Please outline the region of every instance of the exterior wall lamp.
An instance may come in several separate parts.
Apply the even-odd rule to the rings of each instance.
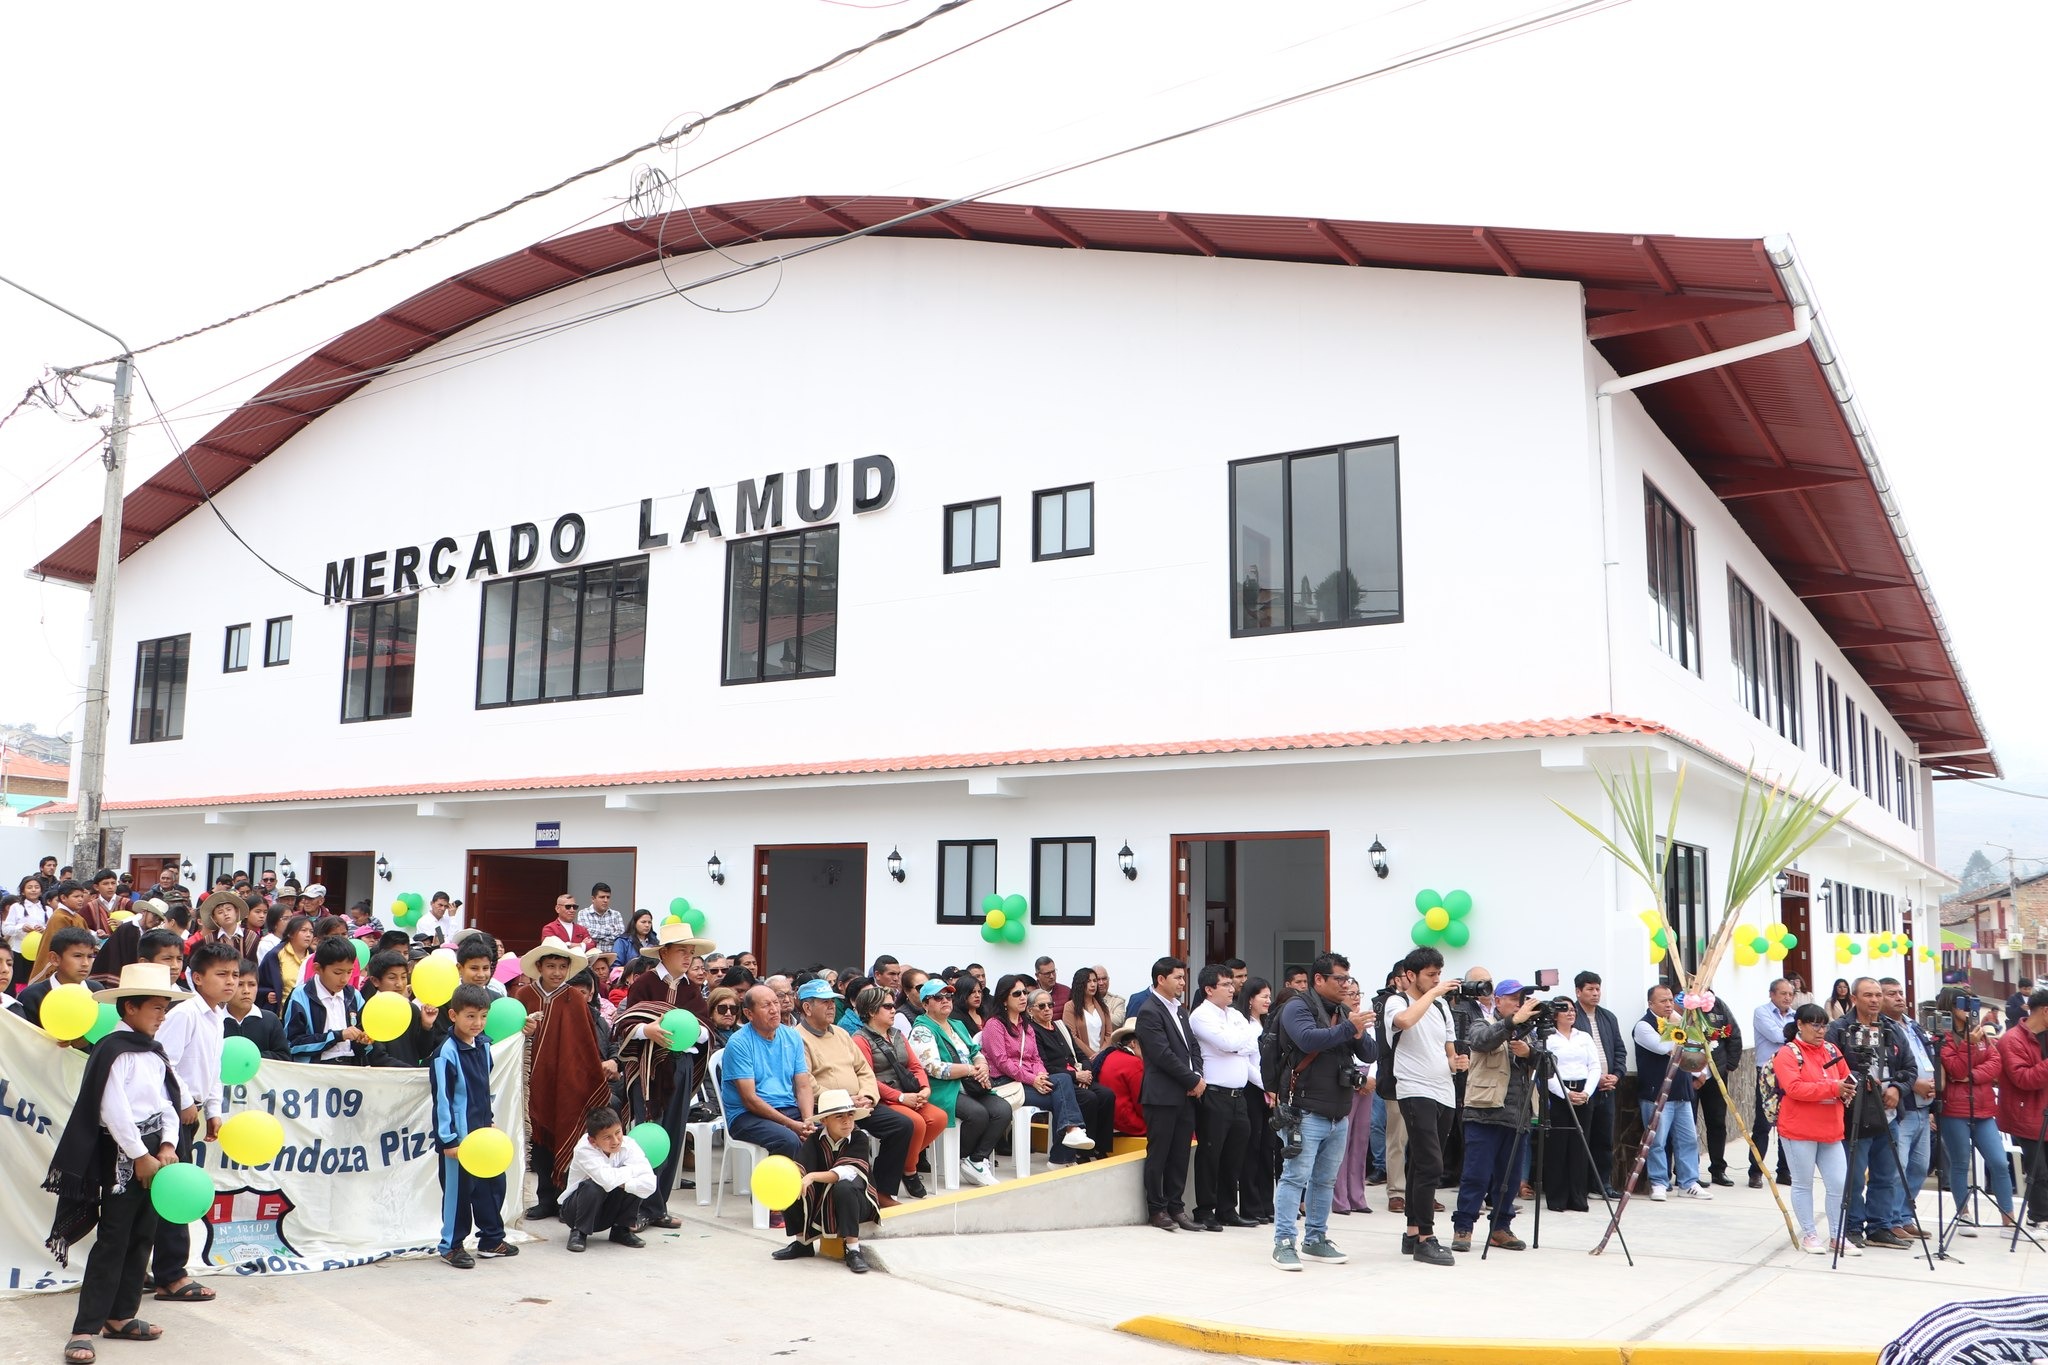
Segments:
[[[722,886],[726,880],[721,861],[714,850],[706,865],[707,874],[714,884]]]
[[[1789,889],[1790,883],[1790,877],[1789,870],[1782,869],[1774,876],[1773,885],[1775,893],[1780,896],[1785,895]]]
[[[292,874],[292,865],[288,857],[281,857],[276,867],[281,880],[290,878]]]
[[[376,874],[379,878],[388,882],[392,880],[393,874],[388,860],[381,853],[374,863]]]
[[[1135,856],[1127,839],[1117,853],[1118,867],[1127,880],[1135,881],[1137,877],[1137,870]]]
[[[181,859],[180,868],[180,878],[182,882],[190,882],[193,877],[193,868],[189,858]]]
[[[1390,869],[1388,864],[1386,848],[1376,835],[1368,850],[1372,867],[1377,877],[1383,880],[1389,876]]]
[[[906,875],[901,855],[897,847],[892,845],[892,850],[886,861],[887,872],[890,878],[900,885],[905,881]]]

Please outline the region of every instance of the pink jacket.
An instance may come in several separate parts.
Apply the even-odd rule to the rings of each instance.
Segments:
[[[992,1077],[1017,1081],[1029,1086],[1046,1071],[1039,1057],[1034,1031],[1027,1020],[1018,1034],[1013,1034],[999,1017],[990,1017],[980,1035],[980,1040]]]

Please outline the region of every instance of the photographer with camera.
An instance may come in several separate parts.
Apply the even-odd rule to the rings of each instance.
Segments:
[[[1455,1261],[1433,1235],[1435,1191],[1442,1172],[1444,1136],[1457,1104],[1453,1074],[1468,1070],[1469,1059],[1457,1054],[1453,1046],[1450,1013],[1442,998],[1459,988],[1457,980],[1440,981],[1444,961],[1438,949],[1418,946],[1404,960],[1404,969],[1414,976],[1414,990],[1389,1022],[1393,1053],[1391,1071],[1398,1081],[1400,1109],[1407,1134],[1407,1226],[1401,1250],[1423,1264],[1450,1265]],[[1391,1009],[1397,997],[1388,1000]]]
[[[1891,1128],[1905,1092],[1917,1075],[1905,1042],[1882,1012],[1883,989],[1875,978],[1859,977],[1852,984],[1853,1010],[1832,1022],[1824,1037],[1845,1055],[1863,1090],[1856,1131],[1846,1133],[1848,1148],[1845,1233],[1850,1245],[1906,1250],[1912,1242],[1894,1233],[1890,1222],[1900,1195],[1898,1167],[1892,1155],[1873,1148],[1873,1142],[1892,1143]]]
[[[1672,1187],[1671,1166],[1676,1164],[1676,1192],[1680,1198],[1702,1199],[1711,1197],[1698,1178],[1698,1141],[1692,1112],[1695,1089],[1706,1068],[1703,1055],[1695,1069],[1689,1069],[1682,1058],[1672,1075],[1667,1096],[1654,1131],[1650,1127],[1656,1096],[1681,1047],[1663,1036],[1662,1026],[1683,1020],[1670,986],[1658,982],[1647,993],[1647,1011],[1633,1029],[1640,1112],[1645,1131],[1643,1141],[1649,1145],[1647,1168],[1653,1201],[1665,1201]]]
[[[1994,1030],[1983,1015],[1981,1000],[1965,991],[1951,986],[1937,996],[1937,1007],[1947,1019],[1937,1054],[1946,1080],[1940,1101],[1939,1131],[1948,1173],[1948,1183],[1965,1236],[1982,1218],[1971,1197],[1971,1148],[1983,1158],[1985,1181],[2007,1227],[2014,1223],[2011,1171],[1998,1137],[1996,1118],[1998,1089],[2003,1076],[2002,1059]]]
[[[1520,1176],[1508,1166],[1516,1136],[1529,1122],[1531,1081],[1534,1069],[1531,1042],[1518,1032],[1534,1017],[1536,1006],[1520,983],[1509,979],[1496,988],[1484,967],[1469,969],[1451,1006],[1455,1035],[1453,1050],[1469,1059],[1465,1090],[1463,1158],[1457,1203],[1453,1218],[1453,1251],[1469,1251],[1482,1203],[1491,1198],[1489,1245],[1506,1250],[1525,1250],[1526,1244],[1511,1231]]]
[[[1343,955],[1324,952],[1311,964],[1311,990],[1292,996],[1280,1012],[1273,1065],[1263,1068],[1274,1102],[1274,1124],[1282,1139],[1285,1161],[1274,1199],[1275,1243],[1270,1259],[1277,1269],[1299,1272],[1304,1258],[1325,1264],[1343,1264],[1347,1258],[1328,1239],[1328,1224],[1337,1173],[1345,1151],[1354,1093],[1364,1081],[1363,1066],[1378,1057],[1371,1010],[1341,1008],[1351,966]],[[1297,1211],[1306,1208],[1306,1232],[1297,1250],[1295,1235]]]
[[[2026,1181],[2025,1206],[2026,1220],[2031,1227],[2048,1221],[2048,1160],[2044,1160],[2042,1140],[2044,1110],[2048,1110],[2048,988],[2037,988],[2026,998],[2027,1010],[2018,1027],[2009,1028],[1998,1041],[2002,1076],[1998,1099],[1998,1126],[2020,1148]]]

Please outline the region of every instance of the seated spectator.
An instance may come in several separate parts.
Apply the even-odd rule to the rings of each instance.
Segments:
[[[797,1158],[803,1139],[816,1130],[811,1114],[813,1083],[805,1051],[796,1029],[781,1025],[781,1011],[772,991],[763,985],[754,985],[741,997],[746,1024],[731,1036],[721,1056],[720,1099],[730,1136],[766,1148],[773,1154]]]
[[[711,989],[707,998],[707,1012],[710,1018],[711,1049],[715,1052],[725,1047],[733,1034],[742,1026],[739,1017],[739,994],[730,987],[718,986]]]
[[[954,1020],[979,1038],[986,1026],[988,1016],[984,1005],[985,986],[969,966],[955,980]]]
[[[1032,988],[1028,1003],[1028,1017],[1041,1062],[1049,1074],[1067,1076],[1073,1083],[1087,1134],[1094,1143],[1093,1151],[1080,1151],[1076,1159],[1085,1161],[1109,1155],[1114,1137],[1115,1095],[1097,1086],[1094,1072],[1083,1065],[1085,1059],[1058,1019],[1050,991],[1041,986]]]
[[[810,1073],[818,1090],[843,1089],[852,1094],[859,1113],[855,1125],[877,1143],[876,1164],[872,1176],[882,1208],[893,1207],[904,1169],[910,1167],[913,1123],[880,1104],[880,1090],[873,1070],[848,1033],[831,1023],[838,1003],[830,984],[814,978],[797,991],[803,1021],[797,1031],[806,1054]]]
[[[1114,1099],[1114,1129],[1117,1134],[1141,1137],[1146,1136],[1146,1125],[1140,1100],[1144,1064],[1137,1054],[1135,1041],[1136,1019],[1127,1017],[1111,1031],[1108,1045],[1093,1061],[1091,1068],[1096,1074],[1099,1084],[1110,1092]]]
[[[828,1089],[819,1094],[818,1121],[803,1140],[798,1160],[805,1172],[798,1201],[782,1213],[791,1243],[771,1255],[773,1259],[787,1261],[815,1256],[815,1243],[825,1235],[842,1239],[844,1264],[855,1274],[865,1274],[869,1269],[860,1247],[860,1224],[879,1221],[882,1199],[873,1189],[873,1155],[870,1140],[856,1130],[857,1105],[854,1097],[842,1090]]]
[[[997,1012],[982,1029],[980,1040],[992,1074],[997,1080],[1021,1083],[1026,1106],[1051,1112],[1055,1147],[1049,1159],[1056,1164],[1073,1160],[1071,1152],[1092,1150],[1095,1144],[1088,1134],[1071,1074],[1050,1075],[1039,1056],[1035,1032],[1026,1021],[1031,979],[1015,973],[1002,976],[996,989]]]
[[[993,1093],[987,1064],[974,1037],[953,1016],[955,993],[942,979],[931,979],[921,989],[925,1011],[913,1029],[912,1045],[930,1081],[932,1104],[960,1126],[961,1173],[972,1183],[985,1186],[997,1183],[991,1163],[996,1144],[1009,1127],[1013,1111],[1003,1099]]]
[[[1115,1026],[1101,993],[1107,982],[1093,967],[1082,967],[1074,975],[1067,1003],[1062,1013],[1062,1019],[1081,1057],[1092,1058],[1108,1046],[1108,1036]]]
[[[655,1175],[639,1145],[627,1140],[618,1113],[607,1106],[593,1109],[586,1118],[585,1133],[573,1150],[557,1214],[568,1229],[566,1249],[574,1254],[585,1251],[588,1238],[600,1228],[608,1228],[611,1242],[633,1248],[645,1247],[645,1241],[632,1230],[642,1204],[654,1191]]]
[[[926,1198],[928,1193],[917,1173],[918,1161],[949,1124],[946,1112],[931,1102],[931,1080],[905,1039],[896,1033],[897,1002],[872,984],[861,991],[854,1005],[862,1023],[852,1039],[870,1065],[877,1083],[880,1104],[900,1115],[911,1127],[900,1190],[914,1198]]]

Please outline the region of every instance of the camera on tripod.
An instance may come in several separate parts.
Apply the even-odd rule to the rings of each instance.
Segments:
[[[1490,980],[1465,980],[1458,983],[1456,994],[1460,1000],[1479,1000],[1495,994],[1495,983]]]
[[[1841,1049],[1852,1070],[1866,1078],[1876,1065],[1879,1051],[1884,1039],[1883,1029],[1874,1025],[1852,1024],[1842,1032]]]

